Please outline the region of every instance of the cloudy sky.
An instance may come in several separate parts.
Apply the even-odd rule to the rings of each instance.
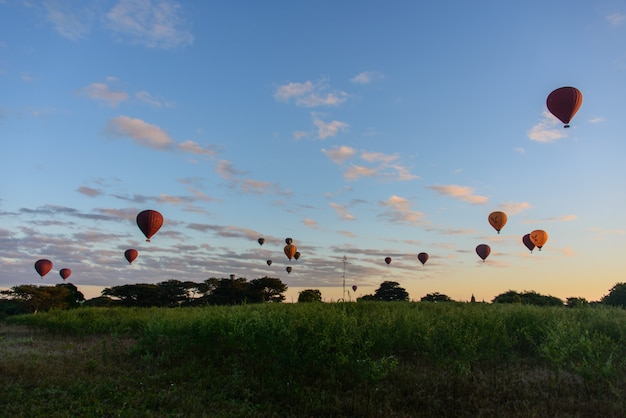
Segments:
[[[70,281],[92,298],[104,287],[173,279],[199,281],[212,277],[278,277],[289,286],[289,302],[303,289],[320,289],[325,300],[341,299],[344,273],[350,298],[374,292],[384,280],[398,281],[415,300],[436,290],[458,300],[489,300],[508,290],[531,290],[564,298],[574,296],[597,300],[617,282],[625,281],[626,253],[626,150],[623,124],[626,119],[626,4],[613,1],[438,2],[382,1],[340,2],[323,0],[212,2],[157,0],[0,0],[0,286],[60,283],[59,269],[71,268]],[[583,92],[584,103],[568,129],[546,111],[546,95],[561,86],[575,86]],[[166,218],[163,227],[148,244],[134,222],[137,212],[156,209]],[[529,252],[520,239],[535,228],[548,231],[549,240],[542,251]],[[486,222],[489,212],[503,209],[510,218],[500,235]],[[52,260],[55,268],[42,280],[32,266],[40,257]],[[290,262],[283,253],[284,238],[291,237],[303,256]],[[488,244],[493,251],[484,264],[474,252],[478,244]],[[127,247],[139,250],[139,258],[130,266],[122,256]],[[431,255],[424,267],[416,258],[420,251]]]

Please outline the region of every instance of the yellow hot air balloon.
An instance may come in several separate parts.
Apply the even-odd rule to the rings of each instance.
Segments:
[[[488,217],[488,220],[490,224],[498,233],[499,234],[501,229],[504,227],[507,221],[507,215],[503,212],[499,211],[495,211],[491,213],[490,213]]]
[[[548,235],[546,231],[542,230],[535,230],[530,233],[530,239],[533,244],[541,250],[542,246],[546,243],[548,239]]]
[[[284,252],[285,254],[288,258],[290,260],[292,259],[297,251],[297,249],[295,245],[291,244],[287,244],[284,248]]]

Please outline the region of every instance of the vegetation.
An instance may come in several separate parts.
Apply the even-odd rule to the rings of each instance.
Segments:
[[[306,290],[299,292],[298,301],[299,302],[321,302],[322,300],[322,295],[320,290],[316,289],[306,289]]]
[[[0,328],[0,416],[210,416],[214,417],[313,416],[626,416],[626,311],[618,308],[568,309],[520,304],[360,302],[348,303],[255,304],[235,306],[211,306],[176,309],[152,308],[83,308],[9,317]]]
[[[374,295],[365,295],[362,297],[357,299],[357,301],[383,301],[387,302],[400,301],[409,301],[409,295],[407,291],[399,285],[399,283],[392,281],[384,281],[380,286],[375,292]]]

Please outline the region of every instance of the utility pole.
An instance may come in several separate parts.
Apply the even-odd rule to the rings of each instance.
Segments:
[[[343,300],[345,303],[345,291],[346,293],[345,286],[346,268],[347,257],[345,255],[342,257],[343,265]]]

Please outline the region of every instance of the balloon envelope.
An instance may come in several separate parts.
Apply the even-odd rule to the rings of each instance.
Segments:
[[[127,249],[124,254],[125,257],[129,263],[130,265],[136,259],[138,255],[138,251],[134,249]]]
[[[53,264],[50,260],[46,259],[39,259],[41,260],[37,260],[35,264],[35,268],[37,272],[41,277],[42,278],[48,273],[49,273],[53,266]]]
[[[478,256],[484,261],[489,256],[491,251],[490,247],[486,244],[481,244],[477,246],[475,250]]]
[[[268,259],[266,262],[268,266],[271,266],[272,262],[273,261]]]
[[[491,226],[499,233],[500,233],[500,231],[505,225],[507,221],[507,216],[504,212],[498,211],[494,211],[488,216],[488,220]]]
[[[569,123],[581,106],[582,104],[582,93],[577,89],[573,87],[561,87],[551,92],[548,96],[546,102],[548,110],[563,123],[565,128],[569,128]]]
[[[524,245],[528,248],[531,253],[534,248],[535,248],[535,244],[532,241],[530,237],[530,234],[527,234],[522,237],[522,241]]]
[[[542,230],[535,230],[530,233],[530,239],[533,244],[540,249],[544,246],[548,239],[548,235],[546,231]]]
[[[284,246],[284,252],[285,254],[288,258],[290,260],[292,259],[297,251],[296,245],[288,244]]]
[[[417,255],[418,260],[422,263],[423,266],[426,263],[429,258],[429,256],[427,253],[423,252],[422,252]]]
[[[292,238],[286,238],[285,241],[286,244],[288,245],[292,244],[293,240]]]
[[[353,285],[352,288],[353,291],[356,291],[357,290],[357,286],[355,285]]]
[[[59,272],[59,273],[63,280],[66,280],[69,276],[70,278],[71,273],[71,269],[67,268],[62,268]]]
[[[259,244],[259,245],[263,245],[265,241],[265,239],[263,238],[258,238],[258,240],[257,240]]]
[[[391,257],[386,257],[385,260],[386,264],[389,265],[391,263],[392,259]]]
[[[297,260],[300,258],[301,254],[299,251],[297,251],[295,252],[293,257]]]
[[[136,220],[139,229],[143,232],[146,237],[146,241],[150,242],[151,237],[158,232],[161,227],[163,223],[163,217],[158,211],[152,210],[144,210],[137,215]]]
[[[287,266],[286,269],[286,270],[289,274],[290,272],[291,274],[292,268],[291,266]]]

